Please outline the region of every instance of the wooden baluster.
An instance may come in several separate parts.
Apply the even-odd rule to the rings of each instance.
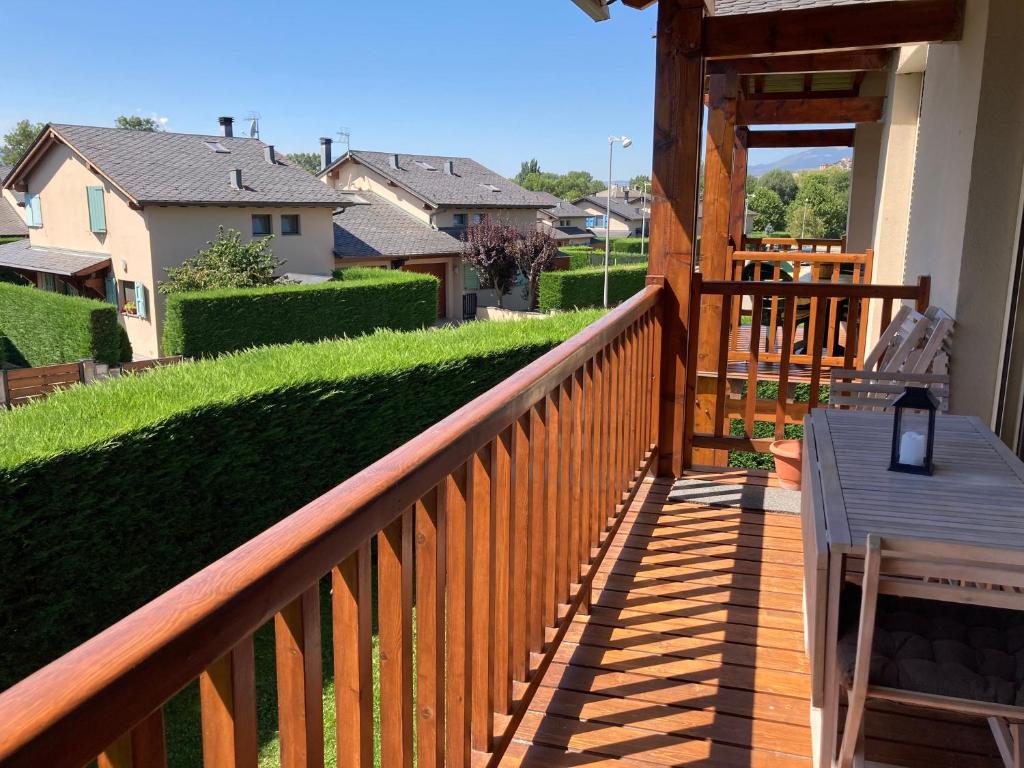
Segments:
[[[777,296],[773,295],[771,301],[771,305],[769,325],[770,329],[766,334],[766,344],[765,351],[770,352],[777,352],[777,333],[779,325],[779,314],[786,301]],[[781,260],[774,263],[772,280],[776,282],[781,281]]]
[[[805,335],[805,353],[810,355],[813,354],[812,344],[813,340],[817,338],[817,328],[818,316],[817,307],[820,302],[817,297],[812,297],[810,300],[808,323]],[[816,263],[811,265],[811,284],[817,284],[820,280],[820,265]]]
[[[255,666],[253,640],[250,635],[205,670],[199,679],[202,729],[203,761],[205,768],[256,768],[258,754],[255,683]]]
[[[560,385],[549,393],[546,400],[547,452],[545,471],[545,495],[544,518],[545,533],[543,562],[544,574],[544,622],[545,626],[555,626],[557,622],[557,536],[558,484],[561,420]]]
[[[472,552],[470,559],[470,586],[471,598],[475,609],[470,626],[471,639],[471,746],[475,751],[491,752],[493,736],[493,695],[490,662],[494,655],[494,638],[491,625],[493,598],[492,561],[493,555],[492,490],[493,457],[491,446],[487,444],[470,459],[468,480],[470,504],[468,514],[469,539]],[[382,765],[391,765],[387,760],[382,760]]]
[[[714,435],[718,437],[723,437],[726,420],[725,405],[728,380],[727,376],[728,370],[728,339],[730,331],[729,322],[730,312],[721,312],[719,347],[719,356],[717,374],[715,402]],[[723,296],[723,301],[733,302],[736,296],[727,294]]]
[[[776,439],[784,438],[784,429],[786,421],[790,367],[790,359],[794,342],[796,315],[797,317],[796,297],[792,296],[783,304],[783,333],[780,364],[776,407],[775,430]]]
[[[840,301],[838,297],[834,296],[828,300],[829,306],[828,334],[825,340],[826,357],[835,357],[837,353],[837,330],[839,326],[838,316]],[[834,286],[839,284],[840,271],[838,264],[832,268],[831,281]]]
[[[158,709],[115,742],[97,758],[97,768],[166,768],[167,764],[163,710]]]
[[[607,491],[608,506],[602,524],[603,529],[607,529],[607,518],[617,514],[616,506],[618,502],[619,493],[616,481],[615,474],[620,452],[620,426],[622,398],[621,379],[622,368],[620,340],[616,338],[611,345],[611,361],[610,376],[611,382],[609,402],[610,409],[609,430],[610,434],[609,447],[609,457],[605,476],[603,480]]]
[[[557,524],[557,548],[555,557],[557,572],[556,588],[557,600],[560,604],[568,602],[570,577],[570,506],[573,501],[571,497],[571,470],[572,420],[574,405],[571,400],[572,390],[571,378],[567,378],[560,386],[561,405],[560,412],[559,439]]]
[[[606,514],[606,505],[602,474],[607,448],[607,429],[606,425],[607,399],[606,355],[604,349],[595,354],[594,363],[594,453],[590,471],[590,480],[592,499],[591,539],[595,547],[599,544],[603,531],[602,519]]]
[[[380,705],[380,744],[382,765],[410,768],[413,763],[412,746],[413,707],[412,678],[413,523],[413,511],[410,507],[377,535],[378,567],[378,610]]]
[[[821,338],[826,331],[825,324],[825,310],[827,305],[825,301],[815,303],[813,308],[814,312],[811,319],[810,326],[813,330],[809,343],[813,344],[809,406],[810,410],[817,407],[819,399],[823,349],[825,341]]]
[[[571,440],[569,461],[570,475],[570,486],[568,503],[569,513],[568,541],[569,569],[568,577],[570,585],[580,583],[581,566],[583,549],[581,545],[581,510],[584,503],[582,454],[584,389],[583,391],[583,368],[575,370],[570,383],[572,408]]]
[[[442,484],[436,487],[415,504],[416,634],[417,764],[419,768],[441,768],[444,764],[444,731],[445,705],[444,701],[445,587],[446,524],[445,505],[446,496]]]
[[[619,440],[616,465],[613,478],[615,493],[614,500],[617,504],[623,495],[626,462],[629,452],[630,438],[628,429],[631,408],[630,395],[631,337],[631,328],[627,327],[621,334],[621,350],[620,405]],[[723,312],[729,309],[723,306]]]
[[[494,646],[492,657],[493,712],[509,715],[511,707],[512,688],[509,670],[510,641],[510,587],[509,574],[511,558],[510,509],[512,498],[512,427],[502,431],[492,442],[493,467],[491,492],[493,515],[493,547],[492,562],[493,594],[492,635]]]
[[[845,343],[844,368],[854,368],[857,361],[857,351],[861,329],[860,325],[861,307],[862,299],[849,298]]]
[[[282,768],[316,768],[324,765],[321,635],[318,584],[314,584],[275,616],[276,659],[281,760]]]
[[[640,462],[642,438],[639,429],[641,404],[640,396],[641,354],[643,339],[641,323],[639,319],[634,325],[632,331],[632,337],[631,364],[628,373],[630,381],[630,420],[628,432],[630,451],[627,458],[626,475],[627,485],[631,485]]]
[[[529,515],[530,519],[529,570],[530,574],[527,584],[527,595],[528,647],[530,652],[539,653],[543,648],[545,639],[546,607],[546,543],[547,539],[546,520],[546,496],[545,477],[547,463],[546,400],[543,399],[530,410],[530,500]]]
[[[445,745],[446,766],[469,766],[471,759],[470,734],[470,662],[472,651],[469,629],[473,619],[473,603],[470,596],[468,578],[471,553],[469,544],[471,532],[468,520],[468,474],[466,466],[461,466],[445,479],[444,486],[447,523],[446,550],[447,567],[445,680],[446,684]]]
[[[683,427],[683,468],[692,466],[697,383],[697,364],[698,360],[696,344],[689,344],[686,353],[687,357],[684,408],[685,417]],[[700,273],[693,273],[691,281],[691,292],[689,318],[689,339],[699,339],[699,332],[703,292],[703,280]]]
[[[760,317],[763,304],[763,295],[757,294],[752,297],[752,310],[754,321],[751,326],[745,410],[745,436],[752,439],[754,435],[754,423],[756,419],[756,410],[758,398],[758,377],[760,342]]]
[[[583,567],[592,563],[592,550],[595,543],[592,537],[594,528],[592,522],[595,518],[595,509],[591,482],[595,452],[594,415],[595,400],[594,383],[594,360],[590,359],[583,365],[581,382],[582,402],[582,431],[579,437],[580,447],[579,465],[580,491],[579,507],[580,511],[578,526],[580,560]]]
[[[515,421],[512,428],[512,462],[511,545],[511,585],[510,592],[512,603],[510,638],[510,669],[513,680],[527,681],[528,658],[529,562],[529,546],[536,533],[530,525],[530,414],[526,413]]]
[[[372,583],[371,545],[368,539],[332,571],[332,608],[336,714],[336,747],[338,768],[372,768],[374,743],[372,660]]]

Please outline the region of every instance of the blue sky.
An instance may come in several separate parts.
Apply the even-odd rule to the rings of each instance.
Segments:
[[[283,151],[317,151],[319,135],[333,136],[342,125],[351,130],[354,149],[470,156],[506,175],[514,175],[521,161],[536,156],[545,171],[587,170],[600,178],[606,175],[608,134],[628,134],[635,145],[616,154],[615,178],[649,172],[651,154],[656,10],[637,12],[616,4],[612,21],[596,25],[568,0],[518,0],[511,2],[392,0],[204,2],[143,3],[49,0],[44,3],[16,3],[5,10],[5,21],[20,34],[6,37],[6,60],[22,63],[0,75],[0,133],[20,119],[108,125],[121,113],[164,118],[168,131],[216,133],[218,115],[262,114],[262,138]],[[762,162],[779,152],[760,151],[750,162]]]

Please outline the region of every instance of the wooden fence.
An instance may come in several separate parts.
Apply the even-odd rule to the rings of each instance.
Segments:
[[[693,449],[766,451],[772,441],[783,437],[785,424],[801,424],[804,415],[818,404],[820,385],[830,366],[859,367],[866,330],[861,318],[866,315],[869,301],[880,301],[881,328],[887,327],[892,317],[894,301],[911,301],[922,312],[929,306],[930,278],[921,276],[917,285],[869,285],[827,282],[813,283],[761,281],[704,281],[698,273],[693,279],[690,309],[690,335],[696,339],[701,322],[718,321],[721,353],[711,369],[699,370],[696,344],[689,349],[684,455],[687,466],[692,465]],[[842,354],[828,354],[826,311],[837,303],[846,305]],[[764,308],[777,305],[781,339],[772,341],[772,352],[764,352],[762,334],[776,327],[764,322]],[[777,382],[778,392],[774,401],[757,398],[757,382],[766,380]],[[754,422],[774,422],[773,438],[755,438]],[[809,402],[795,402],[791,386],[798,382],[809,385]],[[729,435],[731,420],[743,420],[743,436]],[[698,432],[696,425],[712,424],[711,432]],[[710,313],[707,308],[717,304],[723,311]],[[751,306],[748,316],[740,309],[745,302]],[[798,333],[798,322],[804,322],[803,333]],[[700,414],[707,414],[710,418],[694,420]]]
[[[599,564],[654,457],[660,363],[660,287],[652,284],[585,330],[400,448],[65,656],[0,694],[0,764],[6,767],[78,768],[99,754],[102,768],[139,768],[165,765],[163,703],[199,677],[204,764],[208,766],[256,766],[257,744],[253,632],[274,621],[281,761],[284,766],[322,766],[324,757],[319,582],[330,577],[337,720],[337,766],[370,768],[375,762],[370,630],[376,613],[379,645],[380,765],[396,768],[497,764],[577,611],[586,601]],[[377,544],[376,578],[371,570],[371,546]]]
[[[54,391],[65,389],[76,384],[87,384],[113,376],[138,373],[156,367],[181,362],[181,356],[177,356],[125,363],[120,366],[110,368],[106,374],[98,373],[96,363],[91,360],[31,368],[0,370],[0,404],[9,408],[25,404],[34,400],[44,398]]]
[[[846,251],[846,238],[835,239],[823,238],[764,237],[755,238],[743,236],[743,249],[750,251],[780,250],[785,251],[793,250],[814,252],[841,253]]]

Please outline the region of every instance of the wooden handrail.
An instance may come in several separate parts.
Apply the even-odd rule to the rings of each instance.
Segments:
[[[868,253],[842,253],[783,251],[768,252],[764,251],[733,251],[731,257],[733,262],[788,262],[799,262],[807,264],[864,264],[868,259]]]
[[[215,668],[224,680],[233,680],[236,668],[251,670],[251,633],[276,616],[280,674],[282,647],[291,652],[290,672],[309,683],[308,670],[320,668],[316,582],[334,570],[336,587],[353,583],[368,561],[367,542],[375,537],[394,545],[386,586],[408,604],[410,552],[412,509],[418,526],[424,503],[450,503],[462,493],[472,511],[477,486],[487,499],[481,471],[510,483],[502,462],[537,442],[516,443],[517,426],[544,417],[544,402],[549,403],[547,434],[590,455],[589,443],[575,428],[583,420],[603,447],[591,465],[563,460],[564,472],[593,504],[592,521],[570,511],[569,497],[552,500],[580,526],[577,546],[555,552],[567,560],[550,566],[566,572],[547,597],[575,605],[566,591],[573,583],[588,583],[594,572],[581,573],[608,522],[621,509],[624,491],[635,493],[638,467],[646,471],[654,454],[656,412],[657,309],[663,288],[650,284],[605,317],[364,470],[64,656],[0,694],[0,765],[77,768],[159,716],[162,705],[191,681]],[[473,713],[473,748],[482,747],[475,726],[486,719],[478,704]],[[408,625],[397,624],[390,642],[410,643]],[[291,704],[319,700],[313,687]],[[351,599],[341,603],[351,614],[357,601],[354,585]],[[503,435],[515,443],[500,456]],[[558,614],[553,603],[545,611],[558,622]],[[543,643],[544,632],[533,627],[532,634]],[[389,739],[390,749],[402,750],[401,742]],[[562,421],[555,423],[561,393]],[[349,558],[359,555],[365,563],[359,567]],[[595,419],[604,419],[605,429],[600,434]],[[474,686],[485,684],[474,669]],[[390,685],[402,677],[388,671]],[[315,728],[304,736],[315,740]]]
[[[826,283],[807,283],[760,281],[701,281],[701,294],[707,295],[734,296],[738,295],[790,297],[805,298],[881,299],[917,301],[921,293],[923,282],[916,285],[889,285]]]

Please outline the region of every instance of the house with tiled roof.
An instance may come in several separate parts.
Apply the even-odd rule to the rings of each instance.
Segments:
[[[199,135],[58,124],[47,125],[1,184],[5,201],[20,198],[29,240],[0,246],[0,264],[26,277],[40,288],[104,299],[118,306],[136,356],[158,357],[165,300],[157,290],[169,267],[178,266],[217,237],[220,227],[237,229],[245,240],[273,236],[271,251],[286,262],[282,272],[299,282],[326,280],[334,267],[334,211],[360,201],[353,196],[327,187],[306,171],[275,153],[275,148],[256,139],[234,137],[231,117],[222,117],[220,135]]]
[[[539,211],[553,207],[558,201],[545,193],[531,192],[470,158],[447,156],[392,153],[352,150],[333,161],[331,139],[322,138],[320,179],[329,187],[358,194],[370,193],[372,203],[368,210],[335,217],[335,223],[356,221],[363,231],[374,227],[381,231],[376,237],[393,248],[387,256],[397,268],[417,271],[429,271],[440,280],[446,317],[462,317],[462,296],[468,292],[476,295],[480,307],[497,304],[491,291],[481,290],[478,276],[456,256],[426,259],[421,247],[401,253],[394,250],[396,243],[410,249],[416,231],[423,236],[423,248],[435,248],[436,233],[445,234],[457,243],[466,229],[488,217],[510,223],[524,234],[537,227]],[[506,306],[518,308],[519,291],[515,289],[505,302]],[[408,218],[395,217],[384,204],[400,209]],[[412,227],[408,217],[423,225],[418,229]]]
[[[23,213],[23,195],[12,191],[2,190],[0,194],[0,238],[19,237],[26,237],[28,232]],[[12,170],[10,166],[0,166],[0,184]]]
[[[592,236],[586,225],[588,215],[587,211],[567,201],[546,193],[541,193],[552,204],[551,208],[542,209],[538,211],[538,226],[541,230],[552,236],[559,246],[574,246],[591,244]]]
[[[610,221],[606,221],[609,212],[607,196],[590,195],[575,200],[574,205],[586,212],[585,225],[595,237],[603,238],[607,236],[612,238],[637,237],[642,234],[644,215],[641,200],[632,198],[612,197],[610,209]]]

